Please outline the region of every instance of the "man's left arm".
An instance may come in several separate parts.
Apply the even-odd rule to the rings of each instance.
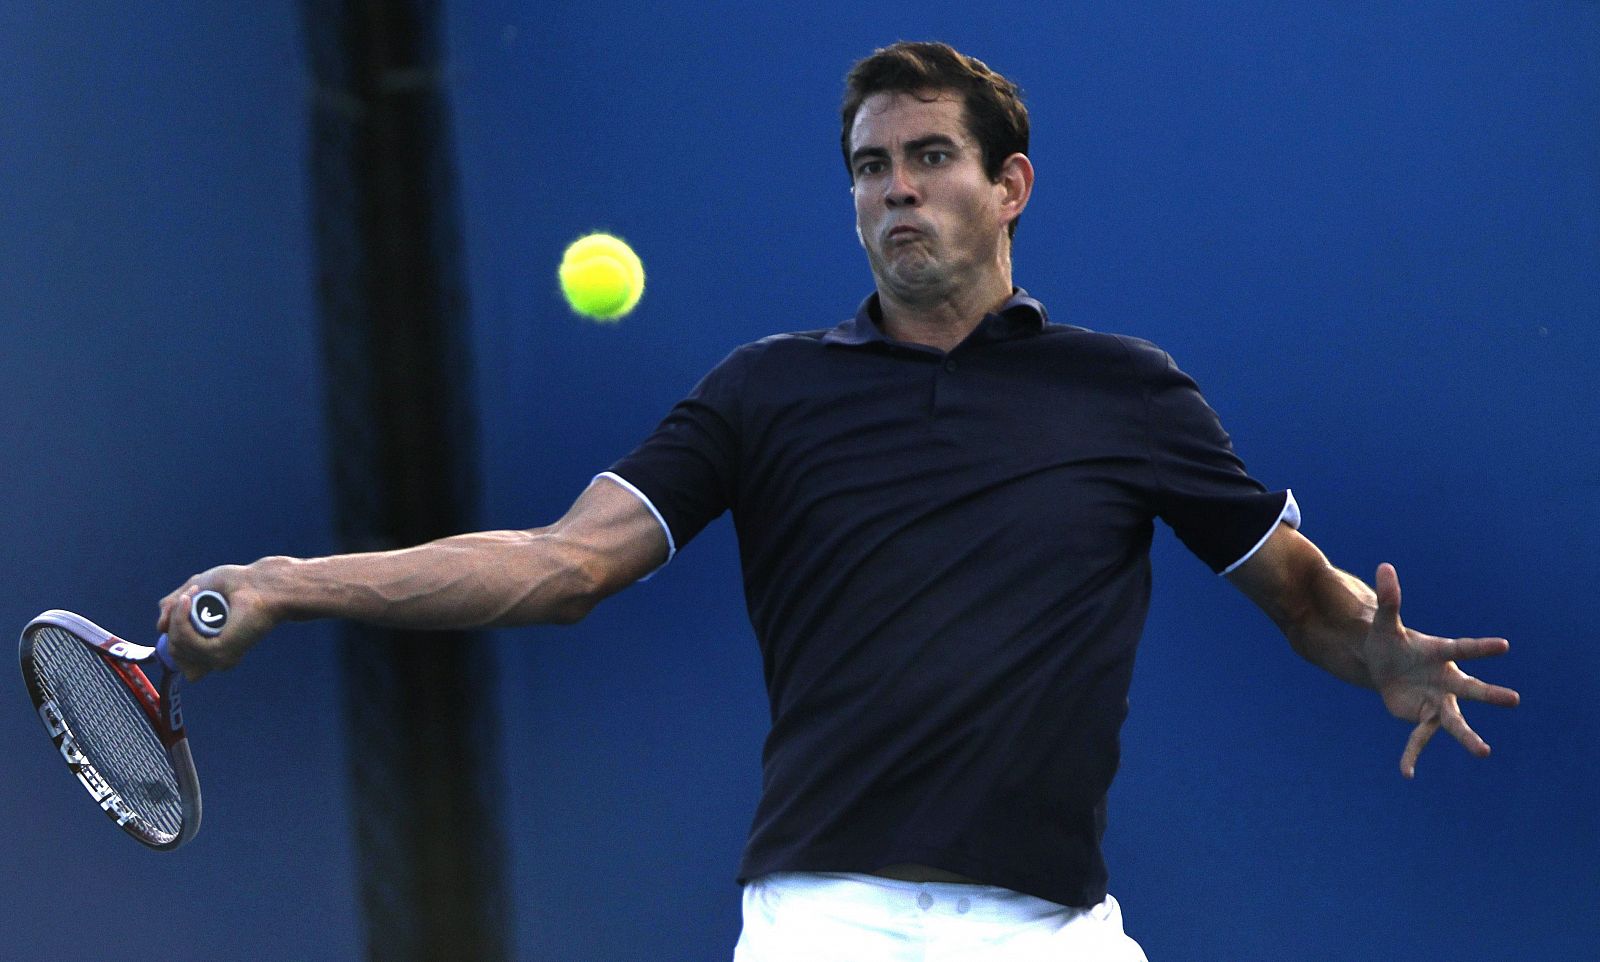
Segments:
[[[1464,698],[1512,708],[1520,702],[1518,692],[1473,678],[1458,667],[1456,661],[1502,654],[1510,647],[1504,638],[1440,638],[1405,627],[1400,620],[1401,593],[1395,568],[1387,563],[1378,566],[1375,589],[1331,565],[1317,546],[1287,524],[1281,524],[1253,556],[1228,574],[1229,580],[1269,615],[1302,657],[1348,682],[1378,691],[1392,715],[1415,724],[1399,765],[1406,778],[1414,777],[1417,757],[1436,731],[1443,728],[1476,756],[1488,756],[1490,748],[1466,723],[1458,703]]]

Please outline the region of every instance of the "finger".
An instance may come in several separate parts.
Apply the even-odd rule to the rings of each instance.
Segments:
[[[208,673],[203,663],[195,657],[197,638],[189,622],[188,613],[192,601],[193,589],[186,589],[168,610],[168,650],[187,681],[198,681]]]
[[[1441,648],[1449,660],[1461,660],[1502,655],[1509,650],[1509,642],[1503,638],[1458,638],[1445,640],[1445,644]]]
[[[1374,628],[1384,627],[1397,632],[1401,627],[1400,616],[1401,592],[1396,570],[1392,564],[1382,563],[1378,567],[1375,577],[1375,585],[1378,607],[1373,623]]]
[[[166,632],[170,621],[170,611],[185,589],[181,587],[169,593],[160,600],[158,604],[159,610],[157,628],[158,632]]]
[[[1400,768],[1403,776],[1409,779],[1414,778],[1416,762],[1423,749],[1439,727],[1437,715],[1423,719],[1415,728],[1409,738],[1401,759]]]
[[[179,592],[165,610],[165,629],[169,636],[169,645],[176,643],[186,650],[191,642],[190,631],[187,614],[190,597],[187,593]]]
[[[160,613],[158,617],[157,630],[165,633],[171,625],[171,613],[180,598],[187,594],[191,596],[198,590],[191,581],[168,593],[159,603]]]
[[[1490,746],[1469,726],[1460,710],[1458,702],[1453,698],[1449,698],[1443,707],[1442,720],[1443,727],[1464,747],[1475,756],[1484,757],[1490,755]]]
[[[1463,675],[1461,680],[1453,687],[1453,692],[1456,696],[1508,708],[1520,705],[1520,695],[1517,691],[1500,686],[1488,684],[1475,677]]]

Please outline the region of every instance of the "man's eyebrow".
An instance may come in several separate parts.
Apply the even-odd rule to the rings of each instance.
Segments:
[[[908,142],[905,146],[905,153],[910,154],[915,154],[929,147],[936,146],[954,147],[958,146],[956,141],[948,135],[942,134],[930,134]]]
[[[851,157],[852,164],[858,163],[861,160],[869,157],[880,158],[888,156],[888,151],[882,147],[872,146],[858,148],[852,152]]]
[[[928,134],[907,142],[904,147],[905,154],[914,154],[932,146],[955,147],[959,146],[955,140],[946,134]],[[852,166],[867,158],[887,158],[890,152],[882,146],[865,146],[856,149],[851,155]]]

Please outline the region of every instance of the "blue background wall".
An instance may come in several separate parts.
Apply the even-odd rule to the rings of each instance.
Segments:
[[[186,4],[170,8],[91,3],[67,5],[6,4],[0,14],[0,448],[0,622],[17,631],[43,608],[71,608],[136,641],[153,639],[157,600],[195,570],[269,553],[320,554],[332,548],[308,214],[302,44],[293,5]],[[166,856],[143,850],[96,813],[48,749],[18,678],[0,701],[0,817],[0,889],[7,893],[1,958],[82,960],[156,953],[183,960],[356,958],[361,952],[347,826],[331,630],[313,625],[272,638],[251,670],[216,677],[189,690],[186,705],[206,806],[201,842]],[[107,896],[153,902],[172,915],[171,935],[97,906]]]
[[[451,8],[449,57],[484,438],[485,528],[546,524],[730,348],[769,332],[835,324],[870,290],[836,146],[839,80],[855,58],[897,38],[945,38],[1019,81],[1030,98],[1039,184],[1017,239],[1016,277],[1063,321],[1155,339],[1200,381],[1257,476],[1297,491],[1310,538],[1364,579],[1385,559],[1400,569],[1408,623],[1438,633],[1511,637],[1511,655],[1471,669],[1524,692],[1516,712],[1468,707],[1468,718],[1497,750],[1485,763],[1436,738],[1410,784],[1395,772],[1407,731],[1368,693],[1338,685],[1295,658],[1264,618],[1164,533],[1107,840],[1115,893],[1151,959],[1583,958],[1600,938],[1593,681],[1600,666],[1586,612],[1600,554],[1600,399],[1600,5],[1582,0],[1481,3],[1023,3],[975,16],[969,3],[668,6],[484,1]],[[145,9],[94,2],[44,13],[0,11],[0,256],[0,505],[0,622],[19,626],[43,607],[74,607],[135,638],[153,621],[155,601],[194,569],[269,553],[318,554],[331,546],[312,288],[303,58],[294,4]],[[766,711],[728,523],[715,524],[653,581],[618,596],[577,627],[503,632],[501,684],[520,958],[726,959],[739,926],[733,872],[756,795]],[[0,882],[9,893],[9,956],[72,958],[63,942],[143,945],[109,915],[79,916],[84,893],[114,890],[179,900],[176,958],[348,959],[360,954],[328,628],[294,625],[267,642],[242,668],[195,687],[188,706],[209,809],[200,840],[170,857],[140,851],[95,817],[45,747],[24,696],[1,699]],[[552,277],[563,244],[596,227],[632,240],[651,277],[641,310],[613,329],[578,322],[561,306]]]

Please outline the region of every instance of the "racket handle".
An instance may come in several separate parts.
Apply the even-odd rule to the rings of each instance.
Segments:
[[[167,670],[174,673],[179,671],[178,667],[169,650],[169,641],[167,633],[162,633],[159,637],[155,646],[157,656]]]
[[[227,622],[230,612],[227,600],[219,592],[207,589],[195,595],[190,606],[189,615],[191,624],[198,633],[205,637],[214,637],[220,634]]]

